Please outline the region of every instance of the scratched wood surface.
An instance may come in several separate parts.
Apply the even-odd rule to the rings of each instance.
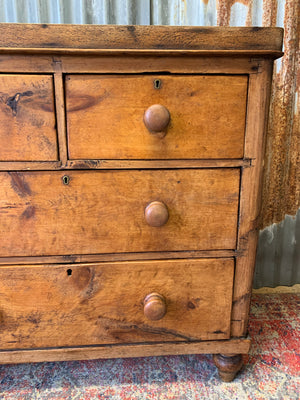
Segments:
[[[155,356],[189,354],[216,354],[220,353],[224,354],[228,353],[245,354],[249,352],[251,342],[250,338],[242,338],[240,339],[235,339],[183,342],[171,342],[139,344],[117,344],[110,346],[104,345],[42,349],[8,350],[0,350],[0,364],[23,363],[47,361],[49,362],[56,361],[86,360],[102,358],[102,359]]]
[[[125,252],[234,249],[236,245],[236,230],[238,210],[240,169],[223,169],[184,170],[82,171],[1,172],[0,177],[1,192],[0,197],[1,222],[0,239],[0,256],[26,256],[83,254]],[[145,206],[154,201],[161,201],[168,207],[169,219],[163,227],[152,227],[147,224],[144,215]],[[63,179],[64,175],[68,176],[70,183],[64,184]]]
[[[72,265],[32,266],[5,266],[0,268],[0,292],[5,294],[1,299],[0,310],[1,320],[0,343],[1,349],[53,347],[100,344],[203,340],[224,339],[229,338],[231,303],[234,263],[233,259],[202,259],[200,260],[184,260]],[[143,300],[151,292],[157,292],[165,297],[167,312],[161,320],[151,321],[145,317]]]
[[[53,84],[51,76],[35,75],[18,75],[0,74],[0,161],[37,161],[44,160],[46,161],[57,160],[57,142],[56,137]]]
[[[268,106],[272,58],[280,57],[283,31],[279,28],[238,28],[18,25],[0,24],[1,95],[0,100],[0,152],[1,168],[13,171],[0,173],[0,348],[0,362],[19,362],[107,357],[207,352],[236,354],[249,351],[249,340],[234,339],[246,336],[252,277],[254,267],[261,188],[264,131]],[[151,136],[143,124],[144,111],[153,103],[160,103],[169,109],[172,119],[164,139]],[[166,299],[167,313],[160,321],[149,321],[143,314],[143,301],[145,296],[156,291]],[[163,227],[149,227],[144,216],[144,209],[151,201],[161,201],[168,207],[169,219]],[[161,78],[161,89],[154,89],[153,81]]]
[[[263,161],[264,153],[267,118],[269,107],[271,80],[273,65],[270,61],[266,60],[263,64],[261,73],[251,77],[249,82],[248,119],[245,141],[245,150],[246,156],[253,159],[251,167],[244,169],[241,175],[241,197],[239,213],[239,221],[238,250],[242,250],[243,254],[236,261],[235,281],[233,297],[232,324],[231,330],[232,336],[236,337],[245,335],[247,331],[253,277],[255,265],[256,250],[258,237],[258,229],[260,221],[263,168]]]
[[[46,54],[42,56],[39,54],[7,54],[0,51],[1,72],[23,72],[25,71],[33,73],[54,73],[57,69],[56,65],[61,64],[62,73],[137,73],[165,71],[171,73],[192,73],[197,74],[201,73],[238,74],[257,73],[260,59],[256,58],[249,59],[245,54],[235,58],[224,55],[219,55],[217,64],[212,62],[212,57],[208,56],[191,54],[187,53],[184,58],[184,62],[181,54],[173,55],[167,54],[163,57],[158,57],[154,55],[134,54],[122,53],[122,63],[116,62],[116,55],[109,54],[99,55],[89,55],[89,57],[84,57],[77,55],[56,54],[55,56]]]
[[[247,89],[247,76],[179,76],[155,75],[146,76],[138,75],[68,75],[65,82],[66,94],[66,106],[69,154],[69,159],[144,159],[217,158],[243,158]],[[164,137],[149,132],[143,121],[145,111],[153,104],[160,104],[167,108],[170,114],[170,122]],[[160,88],[154,87],[158,79]]]
[[[274,27],[270,28],[250,27],[188,27],[178,26],[174,27],[166,26],[128,26],[100,25],[77,25],[65,24],[61,25],[53,24],[0,24],[0,49],[17,48],[24,49],[55,49],[63,51],[69,49],[79,50],[84,49],[129,49],[178,50],[241,50],[245,52],[250,50],[281,51],[283,29]]]

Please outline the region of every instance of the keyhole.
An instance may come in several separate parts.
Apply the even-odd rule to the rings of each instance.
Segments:
[[[72,275],[72,269],[68,269],[67,271],[67,275],[70,276]]]
[[[62,179],[63,183],[63,184],[68,185],[70,180],[69,176],[65,175],[65,177],[64,175]]]
[[[160,89],[161,87],[161,80],[159,79],[155,79],[154,82],[154,88],[156,89]]]

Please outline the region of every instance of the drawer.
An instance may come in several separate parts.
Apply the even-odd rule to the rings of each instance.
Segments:
[[[69,155],[70,159],[182,159],[219,158],[243,158],[247,90],[248,80],[246,76],[186,75],[67,75],[65,83]],[[159,108],[150,106],[159,104]]]
[[[0,312],[1,322],[0,341],[2,349],[52,347],[123,343],[207,340],[224,339],[229,338],[234,264],[233,259],[202,259],[198,260],[176,260],[75,265],[13,266],[0,266]]]
[[[0,161],[53,161],[57,160],[57,149],[56,124],[54,108],[54,98],[53,81],[51,76],[44,75],[14,75],[0,74]]]
[[[93,171],[56,171],[6,172],[0,173],[1,192],[0,197],[1,228],[0,233],[0,256],[25,256],[87,254],[158,251],[235,249],[236,243],[240,173],[240,169],[208,169]]]

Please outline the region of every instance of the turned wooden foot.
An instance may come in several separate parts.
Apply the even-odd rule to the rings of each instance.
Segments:
[[[232,354],[216,354],[212,356],[215,364],[218,369],[219,376],[222,381],[227,382],[231,382],[235,377],[237,373],[241,368],[243,363],[241,354],[236,355]]]

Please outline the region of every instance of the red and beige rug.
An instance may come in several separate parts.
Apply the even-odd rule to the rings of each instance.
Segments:
[[[80,400],[101,399],[111,399],[132,400],[169,399],[184,400],[188,399],[239,400],[300,400],[300,294],[254,294],[252,300],[251,318],[249,330],[253,340],[250,356],[245,357],[245,366],[233,383],[223,383],[219,381],[216,370],[210,355],[157,357],[145,358],[104,360],[11,365],[0,365],[0,399],[22,400],[29,399],[76,399]]]

